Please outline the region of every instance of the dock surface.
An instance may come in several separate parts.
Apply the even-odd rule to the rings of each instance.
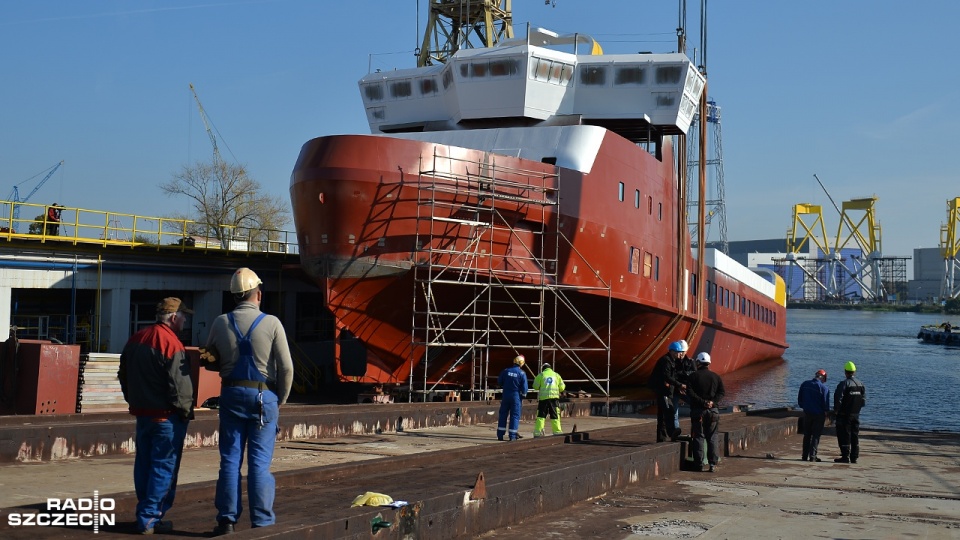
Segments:
[[[277,526],[252,530],[245,512],[234,535],[240,538],[634,538],[641,536],[676,538],[960,538],[960,435],[865,430],[859,464],[835,464],[836,440],[829,429],[821,443],[821,464],[799,461],[802,434],[797,434],[795,415],[748,415],[739,413],[722,416],[720,430],[728,434],[728,453],[715,474],[679,470],[687,449],[685,443],[655,443],[655,419],[646,415],[565,417],[567,433],[576,425],[577,434],[533,439],[528,421],[521,425],[526,438],[515,442],[497,442],[495,418],[491,422],[278,441],[273,470],[277,479]],[[10,527],[8,514],[44,511],[46,498],[91,498],[93,490],[116,501],[115,525],[105,525],[94,537],[117,538],[133,534],[132,454],[0,465],[0,538],[90,538],[91,527]],[[166,517],[174,522],[176,536],[205,537],[214,526],[213,493],[220,459],[215,447],[185,450],[176,503]],[[355,497],[369,490],[411,503],[403,508],[349,506]],[[372,524],[380,519],[390,525],[374,533]]]

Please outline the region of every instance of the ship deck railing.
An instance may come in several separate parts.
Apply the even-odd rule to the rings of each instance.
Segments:
[[[61,206],[60,221],[48,220],[47,205],[0,200],[0,240],[59,244],[113,246],[160,250],[175,250],[187,252],[212,252],[234,254],[299,254],[296,232],[274,229],[266,229],[220,224],[209,224],[182,218],[149,216]]]

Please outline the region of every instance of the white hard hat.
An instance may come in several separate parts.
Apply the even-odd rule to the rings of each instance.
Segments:
[[[688,343],[684,340],[679,340],[682,352],[686,352],[689,348],[689,347]]]
[[[241,294],[252,290],[262,284],[262,282],[255,272],[248,268],[244,267],[236,270],[233,275],[230,282],[230,291],[234,294]]]
[[[697,353],[696,360],[699,363],[706,364],[710,364],[711,362],[711,358],[710,354],[705,352]]]

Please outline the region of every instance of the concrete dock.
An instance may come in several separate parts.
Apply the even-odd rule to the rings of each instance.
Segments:
[[[252,531],[245,513],[237,527],[237,536],[249,538],[632,538],[638,536],[685,538],[960,538],[960,435],[870,431],[864,433],[862,457],[857,465],[834,464],[835,438],[827,433],[821,444],[822,463],[801,462],[796,415],[782,411],[761,415],[738,413],[722,415],[727,454],[716,474],[682,471],[686,443],[654,443],[655,419],[647,415],[565,417],[564,430],[578,433],[533,439],[529,420],[523,423],[524,439],[516,442],[498,442],[493,409],[463,404],[459,424],[410,423],[400,432],[395,424],[356,432],[289,438],[279,441],[273,467],[277,480],[277,526]],[[0,538],[80,538],[94,534],[92,527],[43,527],[11,526],[10,515],[47,511],[46,499],[89,498],[95,489],[101,498],[113,499],[115,524],[100,527],[96,536],[117,537],[133,533],[132,455],[108,452],[101,456],[0,463]],[[204,537],[214,526],[213,496],[219,456],[213,445],[185,450],[176,504],[167,517],[175,524],[173,535]],[[402,508],[349,506],[355,497],[367,491],[379,492],[410,503]],[[350,423],[352,410],[367,414],[364,407],[342,406],[335,413],[341,422]],[[15,437],[16,429],[7,422],[2,437]],[[423,413],[435,418],[443,408],[436,407]],[[288,416],[309,416],[311,411],[301,410]],[[375,532],[374,522],[390,523]],[[395,414],[381,406],[381,414]]]

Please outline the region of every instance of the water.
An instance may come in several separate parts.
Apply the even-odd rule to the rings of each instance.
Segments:
[[[819,310],[787,310],[787,339],[790,346],[782,359],[763,363],[724,376],[728,403],[752,403],[758,408],[795,406],[799,385],[821,368],[827,371],[832,403],[835,387],[844,378],[843,365],[851,360],[857,365],[857,377],[866,387],[867,405],[861,412],[861,422],[864,428],[887,428],[960,433],[960,415],[956,414],[956,403],[960,393],[960,348],[923,343],[915,337],[921,326],[950,320],[956,328],[960,320],[936,314]]]

